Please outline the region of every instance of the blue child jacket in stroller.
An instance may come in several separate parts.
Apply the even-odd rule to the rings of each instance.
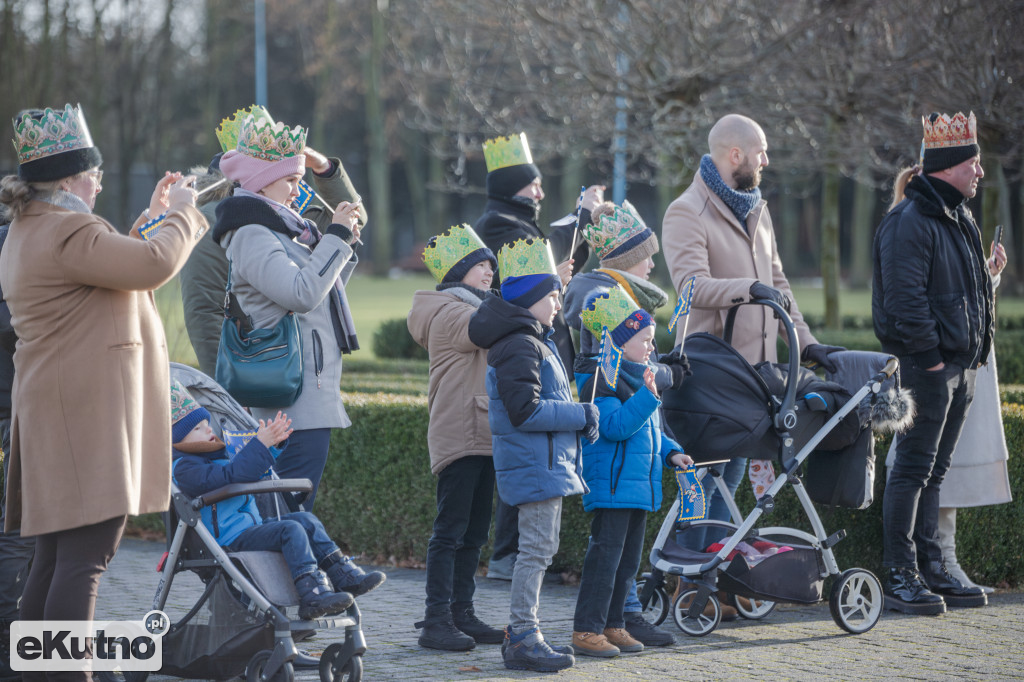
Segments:
[[[194,497],[232,483],[258,481],[274,464],[276,448],[268,449],[254,436],[232,459],[228,459],[225,447],[210,453],[189,454],[173,448],[172,474],[175,484],[187,495]],[[229,546],[244,530],[263,523],[254,496],[246,495],[226,499],[212,506],[202,507],[202,521],[222,546]]]
[[[590,491],[582,497],[585,511],[601,508],[632,508],[653,511],[660,509],[662,501],[662,471],[669,453],[684,449],[663,432],[659,407],[662,403],[643,385],[641,377],[646,365],[623,361],[617,389],[614,393],[600,377],[595,402],[600,411],[599,439],[583,446],[583,474]],[[577,384],[582,387],[591,374],[577,374]],[[582,367],[578,357],[577,368]]]

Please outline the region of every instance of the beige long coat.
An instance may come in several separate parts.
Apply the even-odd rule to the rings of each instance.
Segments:
[[[487,368],[487,351],[469,341],[468,322],[480,303],[465,300],[455,293],[456,288],[443,291],[416,291],[407,321],[410,334],[416,342],[428,350],[430,361],[428,395],[429,423],[427,435],[432,474],[438,474],[453,461],[469,455],[492,456],[492,440],[488,417],[489,402],[485,384]]]
[[[791,313],[801,348],[816,342],[798,310],[782,267],[768,210],[763,199],[748,216],[746,229],[721,199],[710,190],[698,173],[690,187],[669,205],[663,221],[662,244],[672,280],[677,293],[691,276],[697,276],[688,320],[685,326],[686,335],[703,330],[722,337],[729,306],[750,300],[749,289],[756,280],[774,287],[790,296],[792,303]],[[732,339],[733,347],[752,364],[763,361],[777,361],[777,333],[785,334],[784,327],[773,319],[771,310],[764,306],[745,306],[738,311]],[[681,342],[684,327],[682,320],[677,328],[677,343]]]
[[[198,210],[190,207],[170,214],[161,230],[148,242],[119,234],[109,223],[94,215],[70,211],[35,200],[12,225],[0,261],[0,281],[19,340],[14,357],[13,409],[6,526],[29,536],[79,527],[116,517],[165,510],[169,503],[170,463],[170,409],[168,357],[164,333],[152,292],[176,274],[208,225]]]

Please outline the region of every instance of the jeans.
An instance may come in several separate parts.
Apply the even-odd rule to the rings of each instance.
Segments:
[[[517,555],[519,548],[518,509],[505,503],[499,496],[497,502],[495,513],[494,547],[490,561],[497,561],[511,555]]]
[[[639,567],[643,544],[647,512],[639,509],[596,509],[591,524],[591,540],[585,557],[574,617],[574,630],[578,632],[590,632],[601,633],[606,628],[620,628],[624,626],[623,607]]]
[[[282,516],[280,520],[267,520],[263,524],[246,529],[228,546],[231,551],[278,551],[282,553],[294,580],[318,570],[319,562],[327,556],[340,550],[328,535],[319,519],[310,512],[297,512]]]
[[[561,519],[562,496],[546,500],[518,505],[519,531],[519,550],[511,583],[510,626],[514,635],[539,627],[538,608],[541,589],[545,572],[558,548]]]
[[[694,551],[702,551],[710,545],[718,542],[726,536],[727,529],[719,527],[697,527],[683,533],[683,543],[687,549]],[[713,479],[708,475],[702,481],[707,499],[707,512],[706,519],[720,521],[731,521],[731,516],[725,499],[713,483]],[[717,464],[712,468],[720,473],[723,481],[733,497],[743,479],[747,464],[747,459],[740,457],[736,457],[723,464]]]
[[[481,547],[487,542],[495,482],[493,458],[489,456],[468,456],[453,461],[438,474],[436,495],[437,513],[433,526],[433,533],[428,544],[426,563],[426,607],[428,616],[449,613],[451,603],[471,603],[475,592],[475,574],[479,564]]]
[[[11,621],[17,619],[22,594],[35,548],[35,537],[22,538],[17,530],[7,534],[3,533],[6,499],[5,490],[0,490],[0,621]],[[0,446],[5,454],[3,462],[4,481],[6,482],[9,462],[10,442],[10,417],[0,418]]]
[[[98,523],[35,536],[35,556],[25,585],[20,614],[20,620],[56,620],[93,621],[100,578],[114,555],[121,539],[127,516],[118,516]],[[60,673],[24,672],[23,679],[27,681],[46,680],[89,680],[88,672],[68,672]]]
[[[308,478],[314,483],[311,491],[304,499],[298,499],[305,511],[312,512],[319,485],[327,459],[331,432],[330,428],[295,430],[288,440],[285,448],[274,463],[274,469],[280,478]]]
[[[918,367],[910,357],[900,358],[902,384],[913,391],[917,407],[917,414],[912,427],[898,439],[894,464],[890,471],[883,498],[883,567],[916,568],[919,563],[943,560],[938,538],[939,492],[974,394],[975,370],[965,370],[957,365],[947,364],[944,369],[932,372]]]

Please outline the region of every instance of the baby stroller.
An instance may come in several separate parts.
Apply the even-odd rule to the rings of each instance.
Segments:
[[[874,466],[872,427],[878,403],[897,404],[910,399],[898,389],[897,358],[878,353],[849,352],[830,355],[841,367],[841,384],[822,381],[814,373],[799,366],[799,345],[791,319],[781,307],[769,301],[751,302],[772,308],[786,326],[790,352],[789,365],[762,363],[755,369],[728,344],[738,305],[729,311],[724,339],[702,332],[688,336],[685,349],[693,374],[679,391],[667,393],[663,401],[667,423],[699,468],[737,457],[774,460],[778,476],[745,519],[717,472],[711,477],[730,510],[732,522],[679,519],[681,504],[678,497],[662,525],[650,555],[653,570],[637,586],[649,620],[661,623],[670,609],[677,625],[688,635],[703,636],[717,629],[723,612],[716,594],[720,588],[730,595],[740,615],[749,619],[765,618],[779,602],[809,604],[821,602],[824,578],[836,575],[829,598],[831,616],[842,629],[855,634],[871,630],[883,611],[883,593],[877,576],[859,567],[840,572],[832,548],[847,535],[843,529],[828,536],[812,501],[855,507],[870,505]],[[777,497],[787,485],[794,490],[814,532],[782,527],[755,528],[761,516],[772,512]],[[686,549],[686,532],[711,527],[725,529],[726,537],[707,551]],[[682,589],[671,606],[664,588],[664,575],[673,574],[696,587]],[[813,464],[816,472],[814,488],[805,487],[800,466]],[[842,480],[835,475],[840,463],[846,470]]]
[[[291,620],[287,609],[300,603],[288,568],[280,552],[226,552],[201,521],[201,509],[233,496],[254,495],[264,519],[288,512],[291,493],[306,493],[313,487],[309,479],[279,479],[275,477],[252,483],[232,484],[192,499],[172,485],[172,504],[164,519],[168,530],[168,548],[158,568],[161,574],[151,609],[164,611],[175,576],[184,571],[195,573],[205,586],[201,596],[180,620],[173,622],[163,638],[163,666],[159,673],[188,678],[223,679],[244,675],[246,680],[294,680],[295,639],[314,634],[317,629],[343,629],[345,638],[326,647],[320,658],[319,674],[322,681],[361,680],[365,640],[360,627],[361,615],[355,602],[343,615],[311,621]],[[213,416],[211,427],[231,448],[232,440],[254,434],[259,424],[215,381],[191,367],[171,362],[171,380],[180,382]],[[147,672],[124,672],[115,677],[113,673],[97,673],[101,680],[146,680]]]

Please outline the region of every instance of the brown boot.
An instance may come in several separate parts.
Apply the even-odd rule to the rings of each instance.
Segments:
[[[643,651],[644,645],[630,635],[628,631],[624,628],[606,628],[603,633],[607,641],[617,648],[623,653],[637,653]]]
[[[735,621],[738,617],[738,613],[736,609],[727,602],[722,599],[725,593],[720,591],[718,595],[722,615],[721,620],[724,622]],[[685,582],[680,579],[672,599],[673,604],[680,594],[689,590],[697,590],[696,584]],[[710,618],[714,615],[714,608],[709,599],[702,613],[705,617]],[[683,610],[688,609],[691,600],[687,600],[680,605]]]
[[[620,653],[620,649],[609,642],[605,635],[591,632],[584,632],[574,631],[572,637],[572,646],[576,654],[597,657],[617,657]]]
[[[731,599],[729,594],[720,590],[718,593],[718,597],[721,605],[722,613],[722,621],[725,622],[735,621],[738,617],[738,611],[731,603]]]

